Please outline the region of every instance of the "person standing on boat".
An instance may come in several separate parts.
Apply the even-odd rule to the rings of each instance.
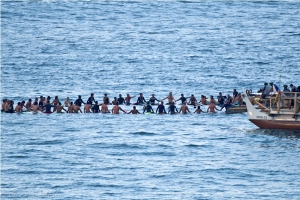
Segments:
[[[271,87],[267,84],[269,83],[265,83],[264,86],[263,90],[262,91],[261,99],[265,99],[267,95],[268,97],[270,94]]]
[[[276,84],[273,84],[273,82],[270,82],[269,84],[271,88],[270,92],[274,93],[273,94],[278,92],[279,88]]]

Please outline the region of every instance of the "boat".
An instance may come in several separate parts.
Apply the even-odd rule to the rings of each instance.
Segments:
[[[231,114],[240,113],[247,112],[247,107],[245,106],[233,105],[229,107],[228,107],[225,112],[227,114]]]
[[[248,93],[244,90],[244,100],[246,103],[249,121],[250,121],[257,126],[262,129],[283,129],[300,130],[300,92],[286,92],[282,93],[280,92],[275,96],[270,96],[261,102],[259,102]],[[291,102],[294,101],[294,105],[292,107]]]

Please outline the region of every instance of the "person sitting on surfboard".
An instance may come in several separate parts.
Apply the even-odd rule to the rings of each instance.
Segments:
[[[128,93],[125,99],[125,105],[130,105],[130,101],[132,97],[133,98],[136,96],[130,96]]]
[[[183,114],[187,114],[188,111],[190,114],[190,112],[187,105],[186,106],[186,102],[184,102],[180,109],[179,113],[183,112],[181,113]]]
[[[56,107],[56,112],[58,113],[62,113],[62,110],[66,111],[66,112],[68,111],[64,109],[61,103],[60,101]]]
[[[124,103],[124,99],[125,100],[122,96],[122,94],[119,94],[119,98],[117,100],[119,105],[125,104]]]
[[[52,113],[51,108],[54,107],[56,107],[52,105],[48,99],[46,105],[44,105],[45,110],[44,114],[45,113],[49,114]]]
[[[112,114],[119,114],[119,110],[123,111],[125,113],[127,112],[123,110],[118,104],[118,102],[112,109]]]
[[[156,110],[156,114],[158,112],[160,114],[167,114],[165,110],[165,105],[164,107],[163,102],[162,100],[160,106],[159,104]]]
[[[133,114],[140,114],[140,113],[136,108],[136,106],[133,106],[133,110],[131,110],[128,114],[132,113]]]
[[[21,102],[18,102],[16,107],[15,110],[16,113],[21,113],[22,111]]]
[[[168,99],[168,103],[166,104],[172,104],[170,103],[174,102],[174,98],[172,94],[172,92],[170,92],[169,95],[161,100],[162,101],[166,99]]]
[[[92,92],[89,98],[88,97],[87,104],[88,104],[92,105],[93,101],[95,103],[94,95]]]
[[[181,94],[181,97],[179,99],[175,100],[175,102],[181,100],[181,104],[184,104],[182,103],[186,102],[187,98],[183,96],[185,95],[183,94]]]
[[[171,103],[171,105],[169,106],[169,108],[168,108],[168,114],[176,114],[176,112],[178,113],[178,111],[175,105],[174,105],[174,102]],[[175,112],[175,111],[177,111]]]
[[[93,107],[92,108],[92,112],[95,113],[99,113],[100,111],[100,107],[97,100],[96,102],[95,100],[95,103]]]
[[[191,105],[196,106],[197,101],[193,94],[192,94],[188,103],[188,105]]]
[[[145,103],[146,103],[146,101],[142,93],[140,93],[140,95],[137,100],[137,104],[142,105]]]
[[[144,106],[143,112],[144,114],[146,110],[147,113],[154,113],[152,106],[151,107],[150,102],[147,102],[147,105]]]
[[[155,96],[153,93],[152,95],[149,100],[149,101],[151,105],[155,105],[155,101],[158,101],[159,103],[159,101]]]
[[[104,94],[103,101],[104,104],[109,105],[110,103],[109,99],[107,95],[108,94]]]
[[[201,112],[205,112],[199,107],[201,106],[198,106],[194,113],[200,114]]]

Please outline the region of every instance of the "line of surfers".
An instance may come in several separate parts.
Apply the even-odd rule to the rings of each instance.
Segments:
[[[209,100],[202,94],[199,103],[193,94],[189,97],[185,97],[182,93],[180,98],[176,100],[171,91],[168,96],[160,100],[157,99],[153,93],[147,102],[141,92],[136,102],[131,104],[131,99],[135,97],[128,94],[124,99],[120,93],[118,98],[114,97],[113,101],[110,100],[106,93],[103,98],[103,103],[100,104],[95,100],[93,92],[85,103],[82,99],[80,94],[75,102],[71,102],[68,96],[62,105],[57,95],[52,102],[50,95],[46,98],[42,96],[35,98],[34,102],[30,99],[27,101],[18,102],[15,108],[13,100],[3,99],[1,112],[12,113],[18,113],[31,111],[35,113],[41,112],[49,114],[54,112],[61,113],[64,111],[68,113],[82,113],[81,107],[84,103],[83,113],[108,113],[119,114],[120,111],[127,113],[119,106],[122,105],[143,105],[143,113],[147,112],[154,113],[152,106],[157,105],[156,113],[167,113],[163,101],[167,99],[168,111],[169,114],[182,113],[191,113],[187,105],[191,105],[195,108],[198,106],[194,113],[199,113],[204,112],[199,105],[208,105],[207,112],[215,112],[216,110],[220,111],[224,108],[226,109],[232,105],[243,105],[244,103],[241,94],[234,89],[233,92],[233,97],[228,94],[226,98],[220,91],[216,101],[212,95],[211,95]],[[140,112],[133,106],[133,109],[127,114],[139,114]],[[176,101],[181,101],[181,107],[179,111],[175,105]],[[114,105],[110,111],[107,105]],[[219,110],[216,105],[221,106]]]

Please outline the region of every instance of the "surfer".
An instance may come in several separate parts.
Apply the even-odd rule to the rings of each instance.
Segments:
[[[129,113],[128,111],[128,114],[132,113],[133,114],[140,114],[140,113],[136,108],[136,106],[133,106],[133,111],[132,109]]]
[[[64,103],[64,106],[67,107],[70,105],[70,101],[69,97],[67,97]]]
[[[170,103],[174,102],[174,98],[172,94],[172,92],[170,92],[169,95],[161,100],[162,101],[166,99],[168,99],[168,103],[166,104],[172,104]]]
[[[155,105],[155,101],[158,101],[159,103],[159,101],[155,96],[153,93],[152,95],[149,100],[149,101],[151,105]]]
[[[39,109],[38,103],[39,102],[35,101],[32,106],[32,113],[34,114],[38,113]]]
[[[32,105],[32,100],[30,99],[28,99],[28,101],[25,106],[27,108],[25,109],[29,111],[30,109],[31,111]]]
[[[146,101],[142,93],[140,93],[140,95],[137,100],[137,104],[142,105],[145,103],[146,103]]]
[[[112,114],[119,114],[119,110],[123,111],[125,113],[127,112],[123,110],[118,104],[118,103],[114,106],[113,106],[112,110]]]
[[[208,107],[207,109],[207,113],[209,111],[211,113],[215,113],[215,110],[221,111],[220,110],[216,108],[216,104],[213,102],[211,102]]]
[[[124,103],[124,97],[123,99],[122,94],[119,94],[119,98],[117,100],[119,105],[125,104]]]
[[[178,110],[174,104],[174,102],[171,103],[171,105],[169,106],[169,108],[168,108],[168,114],[176,114],[176,112],[178,113]],[[175,111],[177,111],[175,112]]]
[[[205,112],[199,107],[201,106],[198,106],[194,113],[200,114],[201,112]]]
[[[101,112],[105,114],[106,113],[110,113],[109,109],[108,111],[108,107],[104,102],[101,107]]]
[[[143,109],[143,113],[147,112],[148,113],[154,113],[154,111],[151,105],[150,106],[150,102],[147,102],[147,106],[146,104]]]
[[[73,102],[70,102],[70,105],[68,107],[68,111],[66,112],[70,113],[73,113],[74,107]]]
[[[188,105],[191,105],[196,106],[197,101],[193,94],[192,94],[188,103]]]
[[[104,104],[109,105],[110,103],[109,98],[106,93],[105,95],[104,93],[103,102]]]
[[[96,102],[95,100],[95,103],[93,107],[92,108],[92,112],[95,113],[99,113],[100,111],[100,107],[97,100]]]
[[[89,101],[90,100],[88,100],[84,107],[84,113],[90,113],[91,111],[91,106],[92,106]]]
[[[183,112],[181,113],[183,114],[187,114],[187,112],[190,113],[188,106],[187,107],[186,102],[184,102],[180,109],[179,113]]]
[[[130,96],[128,93],[125,99],[125,105],[130,105],[130,101],[132,97],[133,98],[136,96]]]
[[[81,104],[85,104],[81,98],[81,95],[79,95],[78,98],[74,103],[74,108],[76,104],[78,106],[81,107]]]
[[[58,105],[56,107],[56,112],[58,113],[62,113],[62,111],[63,109],[66,113],[67,111],[67,110],[63,108],[62,104],[60,103],[62,102],[58,102]]]
[[[94,95],[92,92],[89,98],[88,97],[87,104],[93,105],[92,104],[94,101],[95,103]]]
[[[52,113],[51,108],[54,107],[56,107],[52,105],[48,99],[47,102],[43,107],[45,108],[45,112],[43,112],[49,114]]]
[[[163,101],[161,101],[161,104],[159,104],[156,110],[156,114],[158,112],[160,114],[167,114],[165,110],[165,106],[163,105]]]
[[[182,103],[186,102],[187,98],[183,96],[185,95],[183,94],[181,94],[181,97],[177,100],[175,100],[175,102],[181,100],[181,104],[184,104]]]

